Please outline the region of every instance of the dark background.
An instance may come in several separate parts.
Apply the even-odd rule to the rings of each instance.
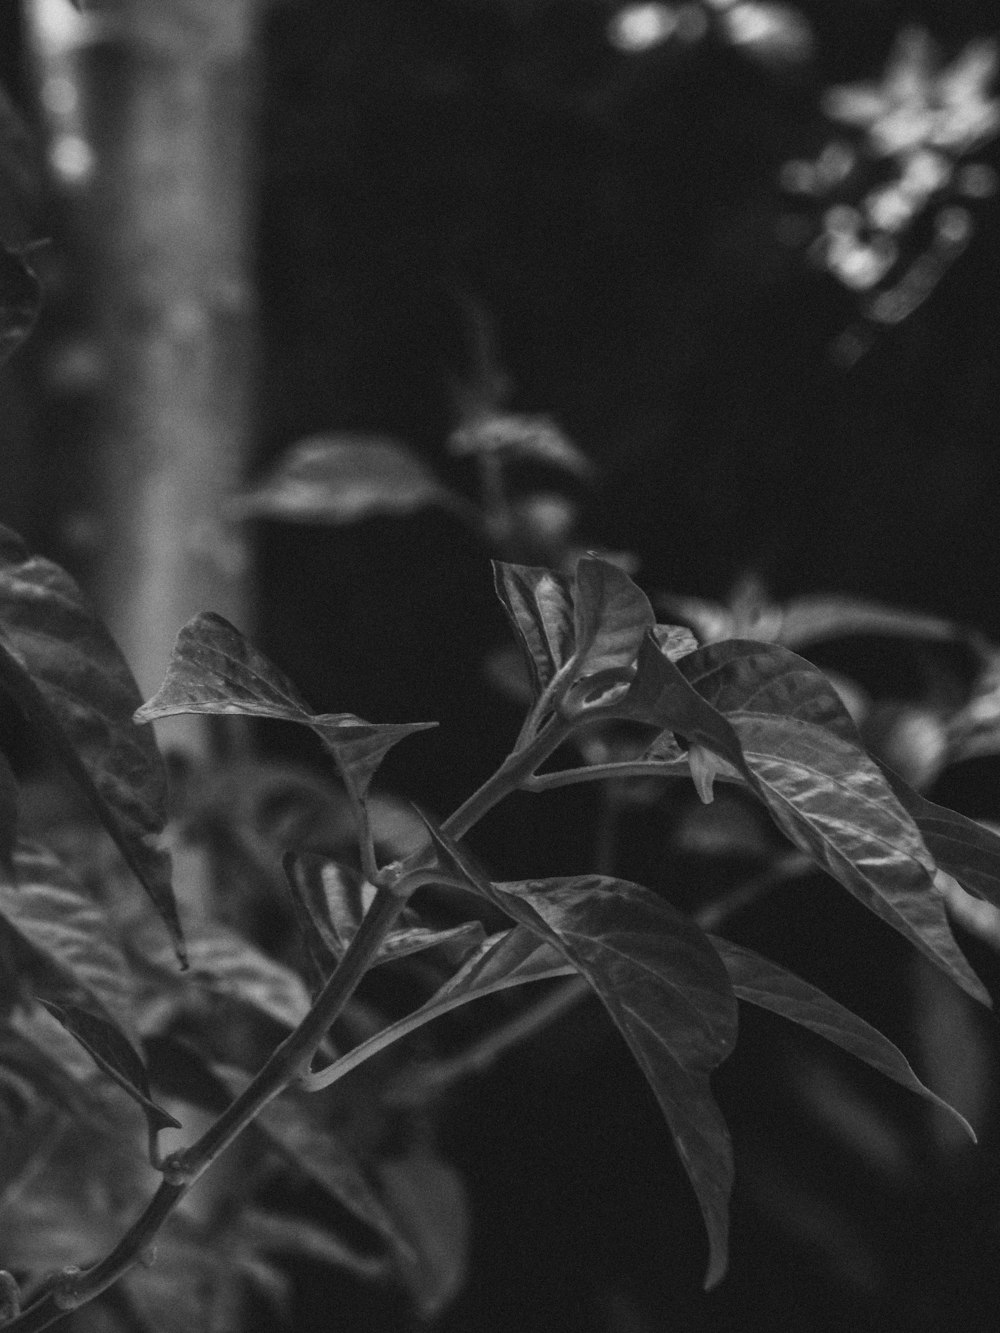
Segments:
[[[612,50],[604,34],[613,6],[593,0],[339,0],[294,0],[266,13],[258,286],[262,297],[259,464],[305,435],[342,429],[392,434],[416,447],[452,485],[469,484],[444,444],[456,420],[456,386],[477,378],[461,293],[472,293],[490,316],[516,410],[550,412],[600,469],[581,527],[588,543],[637,552],[643,585],[720,597],[746,568],[759,570],[778,597],[811,590],[853,591],[954,617],[998,635],[995,451],[1000,405],[996,200],[977,205],[975,238],[927,302],[845,368],[831,351],[859,318],[857,298],[781,239],[780,164],[817,153],[832,133],[818,100],[827,85],[876,78],[902,25],[926,25],[949,57],[998,26],[995,3],[801,0],[816,43],[810,63],[776,70],[714,37],[633,57]],[[922,1109],[831,1056],[838,1115],[849,1121],[850,1093],[884,1117],[892,1143],[877,1147],[879,1117],[856,1112],[853,1138],[821,1125],[788,1071],[816,1051],[765,1018],[745,1015],[743,1044],[716,1083],[738,1144],[733,1273],[718,1293],[701,1294],[701,1225],[644,1082],[597,1012],[561,1025],[461,1094],[442,1131],[443,1146],[468,1173],[474,1220],[472,1276],[443,1330],[483,1330],[936,1330],[991,1327],[999,1310],[995,1132],[986,1125],[980,1154],[942,1153]],[[446,814],[504,753],[518,715],[484,680],[482,659],[506,638],[484,551],[456,521],[429,514],[338,530],[260,525],[257,535],[261,641],[317,706],[387,721],[439,718],[440,730],[393,753],[386,782]],[[822,982],[902,1041],[911,1029],[903,946],[818,881],[805,905],[780,897],[743,936]],[[520,802],[510,820],[485,826],[478,849],[509,877],[587,869],[586,795]],[[347,1327],[368,1298],[305,1274],[300,1329]],[[671,889],[655,833],[637,828],[627,854],[654,887]],[[0,40],[8,86],[17,89],[16,31],[7,5]],[[5,429],[30,471],[30,411]],[[29,533],[52,533],[49,506],[18,514]],[[983,816],[1000,806],[990,773],[972,795]],[[406,1315],[359,1314],[357,1327],[407,1327]],[[707,873],[675,860],[670,876]]]

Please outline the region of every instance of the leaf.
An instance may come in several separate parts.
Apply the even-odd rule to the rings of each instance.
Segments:
[[[170,966],[165,951],[139,931],[132,938],[144,961],[157,973],[160,988],[172,982],[179,999],[190,997],[195,988],[211,996],[245,1005],[287,1028],[295,1027],[305,1016],[311,1004],[307,989],[298,974],[261,951],[234,930],[211,920],[191,924],[188,933],[189,970],[181,977]]]
[[[783,832],[865,905],[906,938],[973,997],[988,1004],[987,994],[953,938],[943,900],[934,887],[935,864],[916,825],[873,760],[859,747],[855,727],[832,686],[817,669],[785,648],[746,641],[729,641],[702,649],[679,662],[679,669],[713,707],[723,713],[737,735],[754,788]]]
[[[779,637],[781,643],[792,648],[815,642],[858,635],[913,638],[943,642],[958,642],[967,637],[956,624],[938,617],[896,608],[860,598],[830,595],[811,595],[793,599],[784,608]]]
[[[13,872],[13,857],[17,839],[18,813],[18,788],[16,779],[5,756],[0,751],[0,879]]]
[[[391,1158],[379,1163],[379,1176],[387,1205],[409,1243],[408,1253],[397,1256],[397,1272],[413,1299],[419,1316],[425,1320],[433,1320],[446,1309],[463,1285],[467,1271],[470,1225],[466,1189],[458,1171],[427,1148],[419,1145],[401,1157]]]
[[[285,1159],[354,1217],[366,1225],[394,1249],[408,1249],[408,1242],[400,1233],[373,1186],[368,1180],[354,1151],[344,1138],[317,1125],[292,1089],[286,1089],[279,1099],[271,1102],[259,1112],[252,1124]],[[215,1064],[207,1074],[231,1095],[239,1095],[248,1084],[249,1076],[232,1067]]]
[[[165,768],[152,734],[135,726],[131,717],[141,700],[133,678],[122,655],[69,576],[55,564],[29,553],[16,535],[0,527],[0,681],[60,755],[169,928],[182,958],[181,932],[170,879],[170,856],[159,842],[166,820],[167,785]]]
[[[344,1268],[363,1279],[372,1280],[386,1275],[386,1262],[379,1256],[366,1254],[356,1249],[329,1229],[303,1217],[278,1213],[254,1207],[244,1209],[239,1221],[239,1232],[255,1250],[283,1254],[330,1266]]]
[[[287,853],[283,862],[293,901],[299,909],[297,913],[309,951],[324,976],[339,962],[357,931],[375,892],[358,873],[318,853]],[[472,921],[445,930],[422,925],[412,909],[405,909],[399,924],[383,939],[372,966],[446,944],[472,947],[481,943],[484,933],[481,923]]]
[[[387,750],[411,734],[433,727],[435,723],[371,724],[351,714],[313,714],[293,684],[227,621],[215,613],[201,613],[188,622],[178,633],[165,680],[154,697],[135,712],[136,721],[145,722],[180,713],[258,716],[302,724],[313,730],[330,750],[349,790],[361,800]]]
[[[396,440],[374,436],[313,436],[292,446],[257,486],[230,501],[229,510],[237,518],[263,518],[304,523],[342,525],[381,515],[407,515],[428,507],[461,508],[461,500],[448,491],[414,452]]]
[[[636,661],[643,642],[653,629],[654,615],[648,599],[626,573],[610,562],[586,555],[577,562],[573,588],[574,622],[574,649],[572,663],[567,669],[581,686],[563,706],[575,710],[607,701],[611,692],[622,693],[636,670]],[[604,687],[596,697],[589,682],[596,679],[603,681]]]
[[[39,280],[22,256],[0,243],[0,364],[1,366],[30,334],[39,315],[42,295]]]
[[[123,1089],[143,1110],[152,1134],[166,1127],[180,1128],[180,1122],[152,1101],[146,1069],[138,1053],[117,1027],[98,1016],[72,1005],[58,1004],[42,999],[41,1003],[89,1053],[97,1065]]]
[[[473,417],[453,432],[448,441],[449,452],[457,456],[484,454],[500,454],[515,459],[522,459],[558,468],[578,477],[585,477],[592,473],[593,465],[578,447],[572,443],[555,422],[544,416],[507,413],[486,413]]]
[[[886,1076],[952,1115],[975,1142],[975,1133],[962,1115],[922,1083],[898,1048],[875,1028],[817,988],[771,960],[725,939],[712,936],[712,943],[723,960],[738,998],[775,1013],[824,1037]]]
[[[941,869],[958,881],[969,892],[1000,907],[1000,837],[982,824],[925,798],[887,769],[882,769],[897,797],[915,820],[925,843]]]
[[[490,884],[472,872],[453,840],[432,828],[432,836],[448,872],[460,872],[472,888],[555,948],[593,987],[620,1031],[656,1095],[701,1208],[709,1240],[709,1263],[705,1286],[715,1285],[726,1272],[728,1244],[728,1205],[733,1173],[732,1152],[727,1128],[711,1094],[709,1075],[734,1049],[737,1031],[737,1005],[724,967],[703,931],[660,898],[635,884],[600,876]]]
[[[133,988],[130,970],[112,935],[109,921],[98,905],[85,894],[54,855],[38,845],[22,842],[15,853],[15,883],[0,881],[0,916],[53,974],[53,983],[45,987],[52,998],[65,999],[67,992],[84,996],[122,1030],[131,1033]]]
[[[506,611],[523,650],[537,693],[544,689],[569,658],[573,650],[574,616],[570,581],[562,575],[541,567],[525,566],[493,561],[496,592]]]
[[[532,931],[521,925],[486,937],[471,957],[419,1008],[381,1030],[324,1069],[303,1078],[302,1085],[309,1091],[321,1090],[383,1049],[450,1011],[490,994],[534,981],[570,975],[577,971],[547,942],[540,942]]]

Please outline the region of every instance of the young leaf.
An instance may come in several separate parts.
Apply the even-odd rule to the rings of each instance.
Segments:
[[[302,523],[341,525],[380,515],[406,515],[431,506],[462,509],[464,503],[443,486],[414,452],[394,439],[347,435],[310,437],[291,447],[258,485],[230,502],[230,511],[238,518],[264,518]]]
[[[732,1151],[727,1128],[711,1094],[709,1075],[732,1052],[737,1036],[737,1006],[726,970],[704,933],[666,902],[638,885],[601,876],[491,884],[473,872],[455,843],[438,830],[430,830],[447,870],[462,874],[471,887],[552,946],[587,979],[604,1004],[650,1084],[667,1121],[701,1209],[709,1240],[709,1264],[705,1284],[712,1287],[725,1274],[728,1246],[728,1203],[733,1174]]]
[[[544,568],[518,565],[494,561],[494,571],[496,592],[506,611],[517,636],[538,694],[546,687],[573,653],[574,615],[570,581],[563,576]]]
[[[603,673],[631,673],[641,645],[654,626],[654,614],[647,598],[627,574],[616,565],[593,556],[584,556],[577,563],[573,588],[574,620],[574,670],[580,680]]]
[[[152,1101],[146,1069],[136,1050],[117,1028],[102,1018],[72,1005],[54,1003],[43,999],[41,1003],[87,1051],[101,1070],[114,1080],[141,1108],[153,1133],[167,1127],[181,1128],[180,1122]]]
[[[82,891],[55,856],[42,847],[22,841],[15,852],[15,883],[0,881],[0,916],[53,974],[56,985],[51,991],[52,996],[81,993],[123,1031],[131,1033],[132,978],[126,960],[114,941],[108,920],[98,905]]]
[[[116,645],[86,603],[78,588],[62,569],[41,557],[31,556],[16,535],[0,527],[0,681],[61,756],[169,928],[180,952],[181,932],[170,880],[170,857],[158,841],[165,825],[167,792],[165,768],[152,734],[135,726],[131,717],[141,700],[132,675]]]
[[[785,648],[746,641],[729,641],[702,649],[679,662],[678,669],[734,730],[754,789],[784,833],[865,905],[905,937],[974,998],[988,1004],[988,995],[954,940],[943,901],[934,888],[935,863],[911,817],[895,795],[881,770],[857,744],[855,727],[832,686],[817,669]]]
[[[737,998],[775,1013],[824,1037],[907,1089],[916,1093],[953,1116],[975,1142],[975,1133],[962,1115],[922,1083],[898,1048],[871,1025],[812,985],[771,960],[725,939],[713,936],[712,942],[726,966]]]
[[[387,750],[409,735],[433,727],[435,723],[371,724],[351,714],[313,714],[293,684],[225,619],[213,613],[201,613],[188,622],[178,633],[165,680],[155,696],[135,712],[136,721],[147,722],[177,713],[247,715],[293,722],[310,727],[330,750],[350,791],[359,799],[363,799],[372,778]]]

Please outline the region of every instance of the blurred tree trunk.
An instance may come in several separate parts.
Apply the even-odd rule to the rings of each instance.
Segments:
[[[85,274],[89,346],[95,371],[94,415],[81,484],[87,497],[81,510],[88,554],[84,576],[147,697],[161,681],[176,631],[195,612],[211,608],[248,630],[247,550],[241,533],[224,519],[221,502],[241,482],[253,435],[254,302],[251,269],[256,0],[92,0],[78,13],[67,0],[27,0],[54,183],[65,208],[68,260]],[[168,733],[190,751],[204,750],[203,731],[188,718],[186,730]]]

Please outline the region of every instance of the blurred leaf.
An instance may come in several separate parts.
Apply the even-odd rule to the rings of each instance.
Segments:
[[[188,622],[178,633],[165,680],[154,697],[135,712],[136,721],[145,722],[180,713],[238,715],[265,717],[302,724],[313,730],[331,752],[348,789],[362,800],[383,756],[398,742],[415,733],[433,727],[437,723],[371,724],[351,714],[313,714],[292,683],[225,619],[213,613],[201,613]]]
[[[180,1128],[180,1122],[152,1101],[146,1069],[139,1055],[119,1029],[102,1018],[72,1005],[58,1004],[42,999],[41,1002],[91,1056],[97,1065],[142,1108],[152,1133],[169,1126]]]
[[[36,276],[21,255],[0,244],[0,364],[1,366],[29,335],[37,319],[41,306],[41,286]]]
[[[167,785],[164,767],[152,733],[136,727],[131,717],[141,700],[127,664],[105,628],[95,617],[73,581],[57,565],[29,553],[15,534],[0,528],[0,685],[4,686],[63,759],[171,931],[181,957],[181,932],[170,880],[170,858],[159,842],[166,818]]]
[[[409,1243],[408,1252],[397,1255],[397,1273],[409,1292],[422,1319],[431,1320],[443,1313],[460,1289],[466,1276],[470,1226],[465,1186],[457,1170],[425,1147],[419,1146],[411,1149],[405,1156],[387,1159],[379,1164],[379,1175],[386,1204]]]
[[[710,1254],[706,1285],[715,1285],[726,1272],[728,1245],[728,1203],[733,1171],[731,1144],[725,1123],[710,1092],[709,1075],[732,1051],[737,1035],[737,1006],[726,970],[704,933],[692,922],[648,890],[624,881],[598,876],[491,884],[474,873],[453,841],[438,830],[430,830],[447,870],[459,872],[473,889],[559,951],[591,984],[622,1034],[657,1097],[698,1200],[708,1233]]]
[[[521,459],[558,468],[578,477],[586,477],[594,470],[591,462],[551,419],[541,416],[507,413],[487,413],[469,420],[452,433],[448,442],[449,451],[456,455],[499,454],[515,460]]]
[[[871,1025],[818,989],[773,961],[727,940],[712,936],[712,942],[725,963],[737,998],[773,1012],[818,1034],[861,1060],[879,1072],[949,1113],[975,1142],[975,1132],[960,1113],[922,1083],[898,1048]]]
[[[811,595],[793,599],[785,606],[778,639],[787,647],[794,648],[815,642],[861,635],[912,638],[941,642],[961,642],[967,637],[954,623],[941,618],[890,606],[854,597],[826,595]]]
[[[431,506],[461,508],[462,502],[448,491],[414,452],[401,443],[384,437],[350,436],[314,436],[292,446],[257,486],[230,501],[231,512],[239,518],[264,518],[315,524],[346,524],[379,515],[406,515]]]
[[[243,1308],[243,1279],[237,1255],[231,1252],[230,1246],[236,1238],[227,1235],[223,1241],[183,1223],[175,1215],[156,1235],[154,1261],[149,1265],[136,1264],[121,1280],[122,1289],[143,1330],[149,1333],[190,1333],[239,1327],[247,1313]]]
[[[298,974],[263,952],[234,930],[213,921],[192,922],[188,932],[189,971],[179,977],[172,968],[166,952],[140,930],[131,937],[143,960],[157,972],[160,989],[173,983],[174,993],[182,1000],[200,990],[206,994],[245,1005],[286,1027],[295,1027],[309,1010],[311,1001],[307,990]]]
[[[12,873],[14,851],[17,841],[19,795],[17,781],[5,756],[0,751],[0,879]]]
[[[16,883],[0,882],[0,915],[54,975],[52,984],[42,984],[49,997],[62,1001],[68,993],[83,994],[118,1026],[131,1034],[133,985],[130,970],[112,934],[109,921],[99,906],[81,890],[64,866],[45,849],[23,841],[15,853]]]
[[[408,1248],[408,1240],[402,1236],[366,1175],[357,1156],[345,1138],[317,1124],[294,1089],[286,1089],[282,1096],[266,1105],[254,1120],[254,1127],[284,1159],[320,1188],[355,1218],[362,1222],[394,1249]],[[235,1096],[242,1092],[250,1080],[243,1072],[228,1066],[213,1065],[209,1073],[229,1094]]]
[[[34,1100],[43,1099],[68,1111],[76,1117],[83,1118],[91,1114],[93,1108],[88,1102],[79,1083],[40,1042],[19,1029],[0,1026],[0,1071],[20,1072],[34,1090]]]
[[[309,950],[322,974],[327,974],[347,950],[375,893],[358,873],[318,853],[287,853],[284,859],[285,871]],[[444,944],[466,944],[471,948],[481,943],[484,933],[480,922],[472,921],[445,930],[423,926],[412,909],[406,909],[399,923],[382,942],[372,965],[394,960]]]
[[[239,1234],[247,1239],[253,1249],[287,1255],[330,1266],[343,1268],[366,1280],[385,1276],[387,1271],[386,1261],[379,1256],[369,1255],[357,1250],[327,1228],[300,1216],[292,1216],[253,1207],[244,1210],[239,1223]]]
[[[547,569],[493,561],[496,591],[507,613],[525,655],[525,659],[538,693],[548,684],[573,652],[573,609],[570,579]]]
[[[883,773],[859,746],[854,725],[832,686],[818,670],[785,648],[746,641],[731,641],[706,647],[679,662],[679,669],[711,705],[723,713],[736,733],[756,791],[784,833],[858,899],[900,933],[977,1000],[988,1004],[987,994],[953,938],[943,901],[934,888],[935,863],[909,813],[895,796]]]

